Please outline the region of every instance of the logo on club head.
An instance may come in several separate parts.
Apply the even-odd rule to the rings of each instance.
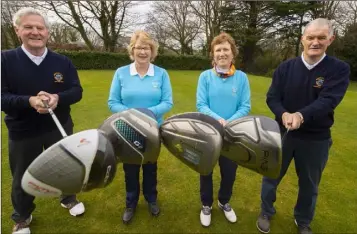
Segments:
[[[78,145],[76,146],[79,147],[90,144],[91,142],[84,138],[81,138]]]
[[[179,153],[183,153],[183,149],[181,145],[182,144],[177,144],[173,146],[177,149],[177,150]]]
[[[261,162],[260,169],[265,172],[267,172],[269,168],[269,152],[264,150],[263,149],[263,154],[261,158]]]
[[[58,83],[63,83],[63,75],[61,73],[57,72],[55,74],[54,72],[54,77],[55,81],[53,82]]]
[[[144,149],[143,148],[142,144],[138,141],[135,141],[133,142],[135,146],[136,146],[140,149]]]
[[[41,193],[46,194],[60,194],[56,191],[53,191],[46,188],[42,187],[31,181],[29,181],[28,184],[28,186],[32,188],[34,190]]]

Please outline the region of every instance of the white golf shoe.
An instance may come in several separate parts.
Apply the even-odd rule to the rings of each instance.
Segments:
[[[223,210],[226,218],[229,222],[234,223],[237,221],[237,217],[234,211],[231,207],[229,203],[227,203],[223,205],[218,201],[218,204],[219,208]]]
[[[65,204],[61,203],[61,206],[65,208],[69,209],[69,213],[73,216],[77,216],[81,215],[85,212],[85,208],[83,203],[76,200],[67,204]]]
[[[207,227],[210,225],[211,221],[211,213],[212,207],[204,206],[203,206],[200,213],[200,219],[202,226]]]

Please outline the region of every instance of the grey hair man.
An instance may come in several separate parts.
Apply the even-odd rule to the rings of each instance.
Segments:
[[[326,19],[319,18],[312,21],[306,26],[301,39],[303,47],[302,55],[284,62],[278,66],[274,73],[271,85],[268,92],[266,101],[280,126],[282,135],[288,133],[282,143],[283,159],[280,177],[276,179],[263,178],[261,194],[261,212],[257,221],[257,228],[262,232],[267,234],[270,230],[270,219],[276,212],[273,205],[276,200],[276,191],[279,184],[286,173],[291,162],[294,158],[299,187],[298,198],[294,210],[295,223],[298,228],[299,233],[308,234],[312,233],[310,225],[314,216],[320,180],[328,159],[329,150],[332,144],[331,133],[330,129],[334,122],[334,110],[344,97],[349,83],[350,69],[348,64],[334,57],[326,55],[326,50],[334,39],[332,23]]]
[[[22,45],[15,49],[1,52],[1,101],[2,111],[6,114],[5,121],[8,131],[9,162],[13,180],[11,193],[12,203],[14,210],[11,217],[15,222],[13,233],[30,233],[30,225],[32,218],[32,213],[35,208],[34,197],[26,193],[21,186],[22,176],[27,168],[41,152],[63,138],[44,106],[43,101],[48,101],[48,105],[56,114],[68,134],[73,134],[73,124],[70,113],[70,106],[82,99],[82,89],[77,72],[71,61],[66,57],[49,50],[46,46],[49,36],[49,23],[44,14],[34,8],[22,8],[14,16],[13,21],[17,36],[22,40]],[[75,195],[61,197],[61,205],[69,210],[70,214],[74,216],[83,214],[85,210],[83,203],[78,201]]]

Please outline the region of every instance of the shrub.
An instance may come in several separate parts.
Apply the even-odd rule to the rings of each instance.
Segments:
[[[129,57],[126,53],[115,53],[101,52],[79,51],[64,51],[58,50],[57,52],[66,56],[70,58],[74,64],[77,69],[81,70],[98,69],[103,70],[105,69],[114,70],[121,66],[129,64],[132,62]],[[209,58],[198,56],[187,56],[165,55],[159,55],[154,62],[155,65],[162,67],[166,69],[187,70],[203,70],[211,68],[211,62]]]

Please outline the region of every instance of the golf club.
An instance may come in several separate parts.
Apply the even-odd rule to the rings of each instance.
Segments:
[[[279,177],[282,160],[282,153],[280,129],[278,123],[273,119],[263,116],[246,116],[228,123],[225,127],[225,132],[221,154],[222,155],[230,159],[243,167],[250,169],[258,173],[268,177],[275,178]]]
[[[61,133],[63,137],[63,138],[67,137],[67,135],[63,127],[59,121],[57,117],[53,111],[49,106],[48,104],[48,100],[44,100],[42,101],[44,105],[47,109],[55,123]]]
[[[39,197],[57,197],[61,195],[67,195],[76,194],[80,192],[86,192],[98,188],[102,188],[108,186],[115,178],[117,161],[114,152],[113,146],[103,131],[96,129],[82,131],[69,136],[65,132],[62,126],[58,120],[52,109],[48,107],[48,103],[44,103],[64,138],[42,152],[29,166],[25,172],[22,179],[21,185],[25,192],[31,195]]]
[[[210,174],[217,163],[219,158],[222,144],[223,127],[217,120],[207,115],[196,112],[189,112],[172,116],[164,121],[160,128],[162,139],[164,145],[172,155],[192,169],[202,175],[206,175]]]
[[[159,157],[161,145],[159,127],[154,115],[150,110],[143,108],[132,108],[112,115],[103,122],[99,127],[107,136],[114,148],[114,151],[118,161],[123,163],[139,165],[147,163],[155,163]]]

